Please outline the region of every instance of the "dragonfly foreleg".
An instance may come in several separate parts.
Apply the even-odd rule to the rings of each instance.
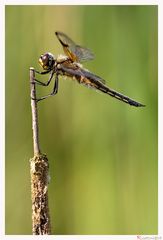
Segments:
[[[45,83],[40,81],[36,79],[33,79],[35,80],[31,83],[35,83],[38,84],[42,86],[48,86],[50,83],[53,77],[54,73],[53,71],[50,75],[49,80]]]
[[[56,74],[54,86],[52,93],[48,95],[42,97],[38,99],[32,99],[34,100],[38,101],[37,102],[45,99],[56,94],[57,94],[58,90],[58,82],[59,78],[58,80],[58,74]]]
[[[51,70],[44,71],[40,72],[36,70],[34,70],[36,74],[37,73],[43,75],[49,73]]]

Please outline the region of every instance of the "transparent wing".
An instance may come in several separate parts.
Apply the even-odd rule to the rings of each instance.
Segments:
[[[94,54],[88,49],[84,47],[82,47],[76,44],[65,34],[57,31],[55,33],[58,39],[62,45],[63,48],[65,53],[72,61],[79,62],[86,61],[94,59]]]
[[[104,84],[103,79],[89,72],[84,69],[79,68],[75,67],[73,68],[67,65],[63,64],[61,66],[62,71],[67,73],[70,76],[75,76],[78,81],[78,82],[91,88],[96,89],[115,98],[128,104],[137,107],[145,107],[145,105],[130,98],[110,88]]]
[[[85,69],[81,68],[73,63],[66,63],[66,62],[62,64],[61,63],[60,67],[64,72],[68,73],[73,76],[77,77],[81,77],[83,80],[84,83],[84,79],[89,79],[90,83],[92,82],[94,84],[98,82],[103,82],[101,83],[105,84],[105,80],[98,76],[92,73]]]

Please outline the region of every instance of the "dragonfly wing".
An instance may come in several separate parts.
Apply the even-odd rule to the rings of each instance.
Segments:
[[[86,78],[84,79],[89,79],[90,82],[94,84],[98,82],[100,82],[104,84],[105,84],[105,80],[98,76],[92,73],[87,70],[82,68],[77,65],[76,65],[73,63],[68,63],[64,62],[66,63],[61,64],[61,68],[64,72],[68,73],[73,76],[79,78],[81,77],[82,79]]]
[[[88,49],[84,47],[78,45],[71,39],[65,34],[57,31],[56,33],[55,33],[63,48],[65,53],[72,61],[79,62],[91,60],[94,58],[94,54]]]
[[[81,70],[85,77],[91,80],[96,81],[103,82],[101,83],[105,84],[105,80],[98,76],[84,69],[81,69]]]
[[[74,53],[75,51],[75,54],[79,60],[79,62],[83,62],[85,61],[92,60],[94,59],[94,55],[91,51],[90,49],[83,47],[82,47],[78,45],[76,45],[75,49]]]
[[[66,73],[67,73],[67,75],[72,77],[75,76],[79,83],[98,90],[113,97],[130,105],[137,107],[144,107],[145,105],[130,98],[110,88],[103,83],[101,78],[89,72],[84,69],[78,67],[73,64],[72,63],[73,67],[65,66],[67,65],[63,64],[61,66],[62,71]]]

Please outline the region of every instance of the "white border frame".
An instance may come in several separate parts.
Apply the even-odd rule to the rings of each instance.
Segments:
[[[163,128],[161,123],[163,123],[162,114],[162,107],[161,103],[163,103],[163,63],[162,59],[163,53],[163,48],[162,46],[163,42],[162,31],[163,27],[161,23],[163,23],[163,4],[159,1],[146,0],[142,1],[141,0],[133,1],[132,0],[128,1],[117,0],[113,1],[108,0],[95,0],[97,1],[89,0],[74,1],[66,0],[46,0],[48,1],[40,0],[27,0],[29,1],[21,0],[14,1],[8,0],[0,2],[0,31],[2,34],[0,38],[0,49],[1,57],[0,68],[1,78],[2,80],[0,90],[1,104],[0,125],[1,129],[0,142],[1,140],[0,148],[1,146],[0,153],[0,192],[4,194],[0,198],[0,239],[10,239],[14,240],[23,239],[48,239],[63,240],[67,239],[76,240],[86,240],[84,239],[94,240],[101,239],[99,240],[117,239],[126,240],[133,239],[144,239],[148,240],[153,239],[163,239],[163,210],[162,206],[163,200],[161,184],[163,181],[162,173],[163,163],[162,165],[163,157],[163,135],[162,137]],[[158,104],[159,110],[159,129],[158,133],[159,147],[159,167],[158,171],[159,181],[158,187],[159,193],[159,220],[158,236],[152,235],[140,235],[140,238],[136,235],[62,235],[36,236],[28,235],[30,236],[18,235],[5,235],[5,5],[158,5],[158,17],[159,43],[158,47],[159,51],[159,62],[158,67],[159,79],[158,83],[159,105]]]

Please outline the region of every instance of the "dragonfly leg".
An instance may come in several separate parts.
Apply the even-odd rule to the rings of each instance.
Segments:
[[[32,84],[35,83],[42,86],[48,86],[50,83],[53,77],[54,73],[53,71],[50,75],[49,80],[45,83],[40,81],[36,79],[35,78],[33,82],[31,82]]]
[[[54,86],[52,93],[48,95],[42,97],[38,99],[32,99],[34,100],[38,101],[37,102],[45,99],[56,94],[57,94],[58,90],[58,82],[59,78],[58,80],[58,74],[56,74]]]
[[[48,70],[46,71],[40,72],[36,70],[34,70],[34,72],[39,74],[44,75],[50,72],[52,70]]]

